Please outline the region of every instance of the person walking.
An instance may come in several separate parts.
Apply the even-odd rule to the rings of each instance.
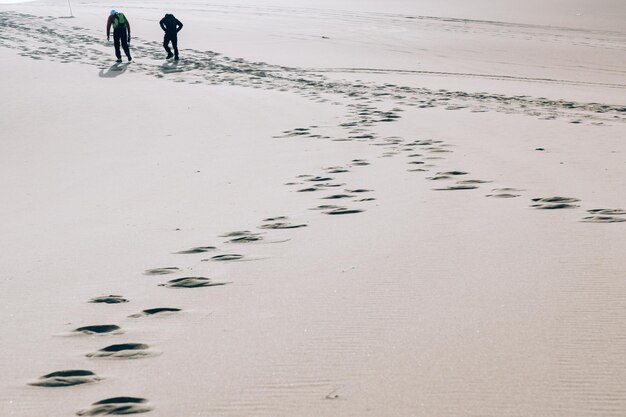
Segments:
[[[179,60],[179,53],[177,43],[177,36],[178,32],[182,29],[183,25],[179,20],[175,18],[173,14],[165,14],[164,18],[160,20],[160,26],[165,33],[164,38],[163,44],[164,48],[167,53],[166,59],[174,58],[175,60]],[[169,47],[170,41],[174,50],[174,55]]]
[[[110,29],[113,25],[113,31],[115,54],[117,58],[117,63],[122,63],[120,48],[120,43],[129,62],[131,62],[132,58],[129,49],[129,43],[131,39],[131,31],[129,22],[123,13],[117,12],[116,10],[112,10],[107,21],[106,33],[108,42],[110,39]]]

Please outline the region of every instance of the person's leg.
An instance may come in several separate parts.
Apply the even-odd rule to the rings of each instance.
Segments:
[[[172,57],[173,55],[171,49],[170,50],[168,43],[169,45],[170,40],[167,34],[165,34],[164,37],[163,46],[165,50],[167,53],[167,57],[168,59]]]
[[[120,37],[118,32],[114,31],[113,35],[114,39],[114,46],[116,58],[119,60],[121,60],[120,44]]]
[[[124,27],[123,30],[120,34],[120,38],[122,49],[124,50],[125,54],[129,61],[132,59],[131,56],[129,49],[127,33]]]
[[[179,59],[179,53],[177,43],[177,36],[175,33],[171,38],[172,46],[174,50],[174,59],[177,60]]]

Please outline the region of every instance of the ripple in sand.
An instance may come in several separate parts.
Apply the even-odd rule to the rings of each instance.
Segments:
[[[134,397],[113,397],[96,402],[87,408],[79,411],[76,414],[80,416],[111,415],[121,415],[141,413],[152,411],[154,407],[148,403],[146,399]]]
[[[149,351],[149,347],[147,344],[137,343],[126,343],[122,344],[117,344],[111,345],[94,352],[85,355],[90,358],[101,358],[124,359],[138,359],[153,356],[157,353]]]
[[[539,198],[535,198],[531,200],[537,203],[530,206],[537,209],[551,210],[556,209],[565,209],[576,208],[580,206],[572,203],[579,202],[580,200],[576,198],[562,197],[558,197]]]
[[[116,325],[92,325],[80,327],[74,330],[73,332],[86,334],[90,335],[97,334],[116,334],[121,333],[121,328]]]
[[[102,296],[93,298],[88,302],[93,303],[99,303],[114,304],[125,303],[129,302],[129,300],[122,297],[123,296],[115,295],[109,295],[107,296]]]
[[[218,248],[211,246],[207,246],[203,247],[196,247],[189,249],[176,252],[174,253],[177,254],[191,254],[204,253],[210,251],[216,250]]]
[[[164,286],[168,288],[195,288],[217,286],[225,285],[226,283],[221,282],[217,283],[212,282],[209,278],[201,277],[186,277],[182,278],[171,280],[164,284],[160,284],[160,286]]]
[[[92,372],[87,370],[66,370],[64,371],[59,371],[48,374],[41,377],[36,381],[30,383],[28,385],[44,387],[63,387],[84,384],[97,382],[102,379],[98,377]]]
[[[142,312],[134,314],[129,316],[131,318],[137,318],[150,316],[161,315],[165,315],[169,313],[174,313],[179,312],[182,310],[178,308],[153,308],[151,309],[147,309],[142,311]]]
[[[144,275],[162,275],[171,274],[179,272],[181,272],[181,269],[176,267],[162,267],[164,268],[159,268],[149,269],[144,271]]]

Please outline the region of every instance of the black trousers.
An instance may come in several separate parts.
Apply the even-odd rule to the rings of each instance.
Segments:
[[[115,54],[117,59],[121,59],[120,42],[126,56],[130,61],[131,57],[128,44],[128,39],[127,34],[126,27],[119,27],[114,30],[113,34],[114,38],[114,42]]]
[[[171,56],[172,52],[169,46],[170,41],[174,50],[174,54],[175,58],[178,58],[179,52],[178,53],[177,40],[177,33],[175,32],[173,33],[165,33],[163,45],[166,52],[167,52],[168,56]]]

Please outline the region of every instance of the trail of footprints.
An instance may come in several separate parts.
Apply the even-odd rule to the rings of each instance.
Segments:
[[[210,51],[187,50],[183,61],[175,65],[167,63],[158,67],[145,63],[134,63],[129,70],[179,82],[236,85],[294,92],[314,101],[327,102],[326,95],[331,94],[344,100],[331,103],[345,106],[347,113],[339,126],[344,133],[339,138],[318,126],[299,127],[284,131],[275,138],[300,138],[365,143],[381,148],[380,158],[406,157],[406,171],[415,175],[423,173],[436,192],[476,190],[493,181],[473,178],[466,171],[438,169],[438,165],[454,150],[452,145],[435,139],[406,140],[400,137],[380,137],[371,129],[378,124],[394,122],[400,119],[404,107],[428,108],[442,106],[451,111],[469,107],[471,111],[494,111],[518,112],[549,119],[572,116],[592,120],[623,120],[626,108],[607,105],[540,100],[525,96],[510,97],[483,93],[468,93],[405,87],[388,84],[332,81],[317,73],[295,68],[246,61],[242,59],[225,57]],[[78,26],[59,31],[55,26],[57,19],[0,11],[0,25],[6,33],[0,41],[0,46],[17,49],[32,59],[48,59],[102,66],[110,62],[110,47]],[[375,162],[355,158],[340,166],[330,166],[316,173],[299,175],[286,184],[293,192],[306,193],[318,202],[308,211],[331,217],[349,216],[365,212],[369,204],[377,201],[374,190],[350,184],[347,178],[352,171],[368,167]],[[309,225],[282,215],[263,219],[255,230],[241,230],[221,234],[224,245],[231,247],[288,242],[284,235]],[[143,275],[153,277],[178,276],[157,284],[168,290],[194,290],[212,287],[223,287],[232,283],[201,276],[187,276],[178,266],[166,266],[144,270]],[[77,412],[79,416],[134,414],[150,412],[155,406],[143,398],[122,396],[100,400]],[[86,355],[89,360],[124,360],[149,358],[159,354],[146,343],[133,342],[108,345]],[[87,370],[61,370],[44,375],[28,384],[37,387],[54,388],[99,383],[104,379]],[[200,261],[228,263],[255,259],[231,250],[216,254],[221,248],[206,245],[181,249],[173,254],[184,256],[206,256]],[[578,209],[581,205],[578,198],[553,196],[533,198],[529,207],[540,210]],[[626,209],[591,209],[580,221],[590,223],[616,223],[626,221]],[[70,333],[77,336],[114,336],[124,333],[118,324],[98,324],[79,327]],[[136,37],[134,47],[135,55],[162,59],[162,48],[158,42],[146,42]],[[181,309],[174,307],[153,307],[131,315],[129,319],[143,319],[179,314]],[[525,190],[508,187],[491,188],[486,198],[509,199],[520,197]],[[92,298],[89,303],[114,305],[132,302],[121,295],[105,295]],[[79,43],[86,46],[79,55],[67,47],[68,43]],[[572,109],[584,113],[572,113]]]
[[[371,202],[377,201],[374,190],[349,184],[349,174],[354,170],[365,169],[374,162],[363,159],[353,159],[341,166],[329,166],[317,173],[297,175],[292,181],[285,183],[295,193],[309,193],[319,204],[308,209],[328,216],[342,216],[363,213]],[[407,159],[407,173],[425,173],[424,180],[434,183],[433,192],[475,190],[493,181],[483,179],[469,178],[470,173],[460,170],[438,170],[436,164],[446,159],[443,155],[453,152],[451,145],[439,140],[420,140],[406,141],[399,137],[378,138],[364,129],[362,137],[354,140],[367,141],[373,146],[381,148],[380,158],[398,157],[404,155]],[[309,227],[307,223],[293,220],[286,216],[276,216],[263,219],[254,230],[243,230],[228,232],[220,235],[225,245],[242,247],[250,244],[279,243],[289,240],[281,237],[272,237],[271,233],[286,233],[293,230]],[[132,397],[115,397],[98,401],[75,414],[80,416],[132,414],[150,412],[154,407],[147,399]],[[89,360],[125,360],[150,358],[160,354],[143,342],[110,344],[85,355]],[[42,376],[28,384],[37,387],[54,388],[97,383],[104,380],[88,369],[56,371]],[[186,290],[225,286],[232,283],[201,276],[183,276],[166,280],[158,285],[171,290]],[[534,197],[529,207],[540,210],[578,209],[580,201],[577,197]],[[626,209],[591,209],[580,221],[591,223],[614,223],[626,221]],[[72,335],[106,336],[123,334],[123,329],[116,324],[99,324],[79,327],[72,331]],[[155,307],[130,315],[130,319],[137,319],[178,314],[182,310],[175,307]],[[200,260],[204,262],[236,262],[249,260],[244,254],[225,251]],[[525,190],[508,187],[490,189],[486,197],[500,199],[519,198]],[[144,270],[143,275],[157,277],[172,275],[185,275],[183,269],[176,266],[166,266]],[[219,247],[206,245],[183,249],[173,253],[182,256],[196,256],[221,251]],[[93,297],[88,303],[116,305],[131,302],[120,294]],[[315,128],[309,128],[306,133],[320,139],[333,139],[323,134],[315,135]]]
[[[363,126],[396,121],[405,107],[424,108],[439,107],[452,111],[466,108],[474,112],[495,111],[509,113],[519,113],[543,119],[567,118],[573,123],[601,124],[607,121],[625,121],[626,107],[595,103],[583,103],[526,96],[512,96],[483,92],[468,92],[420,88],[360,81],[335,81],[324,76],[320,70],[289,67],[225,56],[213,51],[185,50],[182,60],[176,63],[164,62],[161,43],[135,37],[132,48],[136,61],[131,65],[115,66],[99,71],[102,77],[114,76],[120,72],[127,71],[192,84],[233,85],[292,92],[317,102],[330,102],[329,95],[337,99],[330,104],[346,106],[355,120],[347,120],[343,126],[350,129],[346,136],[331,139],[337,141],[374,139],[371,133],[362,131]],[[3,11],[0,15],[0,27],[4,35],[0,38],[0,46],[17,50],[23,56],[39,60],[45,59],[65,63],[77,63],[105,68],[111,65],[111,47],[96,32],[75,26],[66,26],[63,19]],[[311,136],[310,128],[297,128],[283,134],[289,136]],[[382,102],[391,102],[395,105],[389,109],[381,109],[376,104]],[[82,45],[75,49],[73,45]]]

